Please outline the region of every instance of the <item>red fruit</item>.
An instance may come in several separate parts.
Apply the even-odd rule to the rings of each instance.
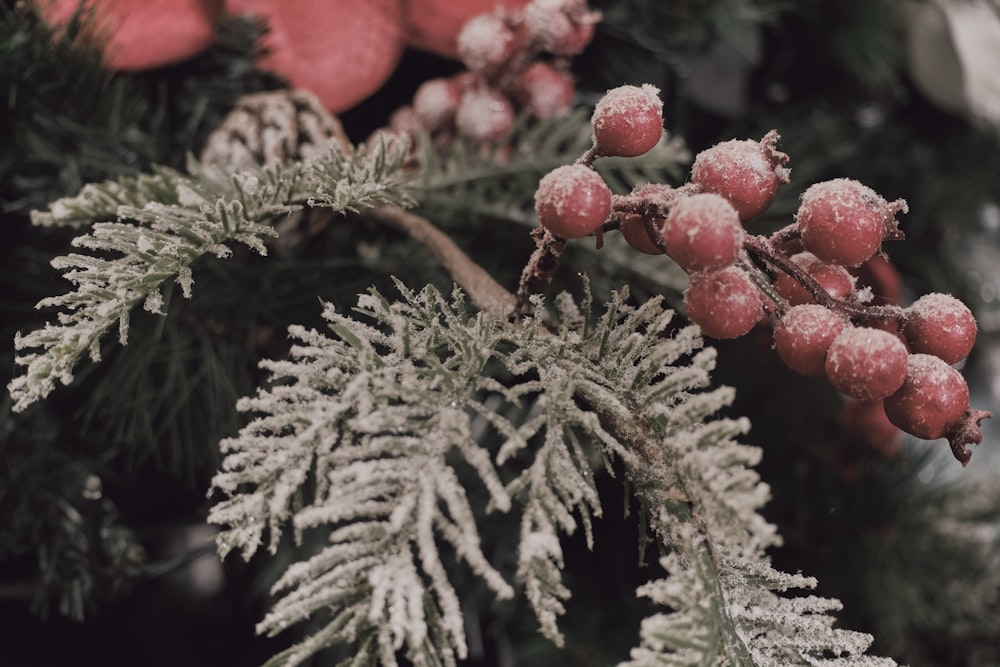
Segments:
[[[890,421],[899,428],[917,437],[928,440],[943,437],[961,420],[969,407],[969,390],[966,382],[960,373],[938,357],[926,354],[912,354],[908,359],[905,380],[900,388],[885,400],[885,410]]]
[[[508,133],[513,125],[515,116],[512,102],[502,94],[492,89],[477,89],[469,89],[464,93],[456,113],[455,123],[459,133],[478,142],[486,143],[496,141]]]
[[[401,5],[398,0],[340,0],[336,2],[321,3],[314,0],[226,0],[226,11],[232,14],[254,14],[267,21],[269,29],[262,41],[264,56],[260,62],[261,67],[274,70],[289,80],[291,87],[306,88],[316,94],[327,108],[336,113],[353,107],[379,89],[396,68],[404,47]]]
[[[36,6],[44,20],[55,27],[62,27],[82,8],[89,20],[84,37],[102,45],[104,65],[113,70],[136,71],[174,64],[191,58],[212,44],[215,38],[215,22],[219,14],[217,4],[206,0],[57,0],[39,0],[31,4]]]
[[[739,337],[749,332],[764,315],[762,302],[756,286],[743,271],[735,267],[729,267],[718,271],[692,275],[683,300],[690,319],[701,328],[704,335],[715,339],[730,339]]]
[[[483,73],[488,75],[496,73],[507,63],[520,47],[518,37],[499,14],[482,14],[469,20],[458,35],[457,42],[458,53],[462,61],[470,71]]]
[[[524,9],[524,26],[529,39],[541,50],[560,56],[575,56],[582,52],[593,38],[594,26],[601,18],[601,13],[590,11],[585,0],[533,0]]]
[[[452,59],[458,59],[457,37],[466,22],[478,15],[494,11],[498,7],[514,10],[526,5],[529,0],[462,0],[458,3],[454,0],[402,0],[405,35],[407,44],[414,48],[428,51]]]
[[[790,257],[791,261],[804,269],[831,296],[835,298],[845,298],[854,292],[854,280],[848,271],[842,266],[821,261],[813,254],[809,252],[800,252]],[[796,280],[786,273],[780,273],[774,280],[774,289],[792,305],[815,303],[814,299],[804,287]]]
[[[741,220],[746,221],[762,213],[771,205],[779,185],[789,183],[789,171],[783,165],[788,162],[790,156],[777,150],[776,146],[779,136],[773,129],[759,141],[745,140],[732,140],[723,142],[699,153],[692,166],[691,180],[705,190],[725,197],[737,211]]]
[[[699,193],[687,197],[679,198],[669,213],[663,226],[663,235],[668,255],[688,272],[698,272],[715,271],[732,265],[739,256],[745,235],[737,213],[725,198],[711,193]]]
[[[642,216],[637,214],[631,214],[624,217],[621,222],[620,229],[623,236],[628,244],[635,249],[646,254],[659,255],[664,254],[651,239],[647,232],[645,224]],[[662,228],[663,219],[655,220],[654,224]]]
[[[562,116],[568,113],[572,107],[575,91],[573,79],[569,74],[543,62],[538,62],[527,68],[521,75],[515,85],[517,100],[537,118],[545,120]]]
[[[462,99],[462,88],[458,81],[448,78],[435,78],[424,82],[418,88],[413,97],[413,108],[425,129],[432,132],[450,125],[454,121],[457,111]]]
[[[663,133],[662,104],[657,87],[645,83],[642,87],[632,86],[623,86],[609,90],[597,104],[592,117],[595,150],[599,155],[608,156],[633,157],[647,152],[657,144]]]
[[[796,217],[804,247],[823,261],[846,266],[856,266],[868,260],[879,248],[885,238],[899,236],[894,217],[896,212],[906,212],[906,203],[899,200],[890,204],[871,189],[854,180],[841,178],[814,184],[804,192]]]
[[[827,351],[835,338],[847,325],[847,321],[827,308],[816,304],[805,304],[792,307],[778,320],[773,333],[774,348],[779,357],[790,369],[803,375],[812,376],[824,374]]]
[[[826,355],[825,368],[828,379],[838,391],[851,397],[863,400],[876,400],[890,395],[902,385],[906,375],[908,353],[906,347],[898,337],[886,331],[871,327],[845,327],[833,340]]]
[[[535,209],[541,224],[555,236],[565,239],[579,238],[597,232],[609,216],[611,209],[611,191],[601,177],[594,171],[582,165],[573,164],[559,167],[542,177],[535,195]]]
[[[906,309],[902,332],[912,352],[934,355],[949,364],[956,363],[967,356],[975,343],[977,332],[977,324],[971,311],[958,299],[950,295],[938,293],[931,293],[921,297]]]

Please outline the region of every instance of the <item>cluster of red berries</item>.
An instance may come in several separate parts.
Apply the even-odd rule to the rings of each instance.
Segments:
[[[411,104],[396,111],[390,121],[391,129],[408,133],[425,132],[441,142],[458,135],[482,144],[491,144],[505,136],[511,129],[518,111],[525,108],[536,119],[557,118],[569,112],[574,102],[575,84],[569,70],[570,59],[582,52],[592,39],[595,25],[601,18],[600,13],[589,10],[586,0],[533,0],[520,9],[497,8],[493,13],[480,15],[467,22],[458,36],[458,53],[467,70],[453,76],[428,80],[418,88]]]
[[[760,140],[725,141],[696,155],[689,182],[679,187],[655,184],[637,186],[629,195],[613,195],[592,164],[601,156],[636,156],[652,148],[663,134],[662,106],[656,89],[649,86],[613,88],[597,105],[593,117],[594,146],[575,163],[555,169],[541,179],[534,201],[541,226],[557,238],[569,239],[619,230],[632,247],[644,253],[668,255],[691,276],[683,299],[688,316],[709,338],[739,338],[764,321],[773,325],[773,346],[781,361],[800,374],[825,376],[840,393],[860,401],[880,402],[889,421],[903,431],[924,439],[948,438],[957,459],[966,464],[971,456],[965,445],[982,441],[979,424],[991,414],[970,408],[968,385],[953,365],[970,354],[978,329],[970,309],[949,294],[927,294],[908,307],[872,304],[870,289],[858,289],[852,270],[880,255],[883,241],[903,238],[894,216],[907,210],[904,201],[888,202],[867,186],[848,178],[815,183],[804,192],[793,223],[767,237],[747,233],[742,224],[768,210],[780,185],[789,182],[788,156],[777,150],[778,133],[771,131]]]

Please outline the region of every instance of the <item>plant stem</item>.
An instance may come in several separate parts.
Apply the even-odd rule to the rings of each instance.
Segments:
[[[498,318],[506,318],[515,311],[515,297],[501,285],[484,269],[472,260],[444,233],[423,217],[389,206],[379,206],[366,211],[365,215],[377,222],[401,231],[427,248],[442,267],[467,294],[474,305],[482,311]]]

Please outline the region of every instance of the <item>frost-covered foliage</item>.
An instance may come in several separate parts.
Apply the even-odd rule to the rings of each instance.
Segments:
[[[98,360],[102,335],[117,326],[121,343],[127,343],[130,312],[141,302],[149,312],[162,313],[164,285],[176,281],[185,297],[190,297],[193,281],[191,265],[205,253],[227,258],[232,252],[228,244],[239,243],[266,255],[263,239],[276,234],[266,223],[308,204],[342,212],[382,203],[401,203],[408,200],[398,173],[409,147],[398,139],[373,141],[369,147],[347,153],[331,142],[327,153],[310,162],[287,162],[271,168],[231,175],[190,165],[188,175],[162,167],[150,174],[85,186],[78,195],[54,201],[47,212],[33,212],[34,225],[89,226],[90,232],[73,239],[73,245],[84,251],[55,258],[52,263],[77,290],[39,301],[36,308],[59,308],[54,321],[15,339],[16,364],[27,368],[8,385],[17,412],[48,395],[59,382],[70,384],[76,364],[84,354]]]
[[[431,287],[415,293],[401,286],[402,300],[391,302],[375,292],[362,296],[352,318],[325,307],[330,333],[291,327],[295,345],[288,360],[265,362],[272,382],[239,406],[256,417],[235,437],[224,442],[224,467],[214,480],[212,522],[222,525],[220,548],[250,557],[264,547],[275,550],[287,532],[325,531],[327,546],[290,565],[274,587],[277,601],[257,629],[272,634],[308,620],[314,633],[273,660],[272,665],[299,665],[324,647],[347,643],[354,653],[347,665],[395,665],[400,654],[417,665],[453,665],[466,654],[463,620],[452,572],[443,563],[459,563],[481,579],[500,600],[521,589],[537,615],[541,632],[557,643],[563,641],[557,623],[570,592],[562,581],[562,536],[581,528],[591,541],[590,520],[601,512],[592,466],[619,458],[663,548],[669,577],[640,591],[673,610],[646,620],[632,665],[892,664],[863,658],[868,636],[830,629],[835,601],[779,596],[786,588],[811,586],[812,580],[773,571],[763,551],[779,539],[757,512],[768,492],[750,468],[760,451],[734,442],[747,423],[711,416],[731,398],[728,390],[705,391],[714,357],[691,326],[667,335],[672,315],[658,300],[630,307],[627,292],[616,294],[598,319],[565,295],[557,298],[553,315],[513,323],[470,312],[460,292],[447,299]],[[521,522],[515,572],[503,572],[486,558],[479,531],[491,512],[516,512]],[[498,436],[496,449],[487,449],[472,432],[484,423]],[[472,506],[470,483],[487,492],[487,507]]]

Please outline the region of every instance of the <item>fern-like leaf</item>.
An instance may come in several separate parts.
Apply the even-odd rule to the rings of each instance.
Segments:
[[[7,385],[18,412],[50,394],[58,382],[70,384],[76,364],[85,354],[99,360],[101,336],[117,325],[121,344],[127,343],[130,312],[141,302],[149,312],[161,313],[164,285],[176,281],[185,297],[190,297],[193,280],[191,265],[205,253],[225,258],[231,254],[230,243],[241,243],[262,254],[267,254],[262,238],[276,235],[267,222],[307,204],[343,212],[382,203],[406,204],[410,202],[398,172],[408,149],[403,141],[380,139],[361,150],[345,153],[332,142],[327,155],[310,162],[291,162],[254,173],[241,173],[228,178],[212,170],[192,169],[190,176],[162,167],[151,174],[85,187],[77,196],[54,201],[48,212],[32,214],[36,225],[90,226],[89,232],[72,240],[73,245],[86,251],[56,258],[52,263],[77,290],[40,301],[36,308],[60,308],[55,321],[15,339],[16,364],[27,368]]]

